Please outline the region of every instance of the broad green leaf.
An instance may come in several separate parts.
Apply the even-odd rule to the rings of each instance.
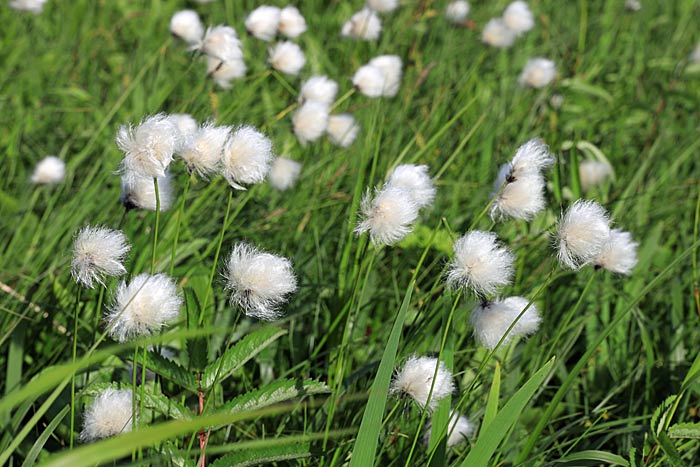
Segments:
[[[146,369],[158,374],[167,380],[196,393],[197,389],[197,383],[194,375],[181,366],[176,362],[165,357],[153,351],[148,351],[146,359]]]
[[[268,446],[261,446],[233,452],[222,457],[210,464],[210,467],[238,467],[257,466],[264,463],[297,459],[311,456],[311,441],[296,441],[292,443]]]
[[[619,465],[625,467],[629,467],[629,461],[618,455],[602,451],[594,450],[585,450],[565,456],[557,461],[557,463],[574,463],[578,461],[592,461],[603,462],[612,465]]]
[[[218,359],[207,367],[202,377],[202,387],[208,389],[217,382],[222,382],[235,371],[273,342],[288,331],[273,326],[269,326],[260,329],[246,336],[230,348]]]
[[[682,424],[677,424],[670,427],[667,432],[670,438],[685,438],[700,439],[700,423],[680,423]]]
[[[190,371],[202,371],[206,368],[208,363],[207,359],[208,353],[208,339],[204,337],[191,338],[186,340],[186,346],[189,359],[188,360]],[[195,291],[185,290],[185,304],[188,328],[193,329],[197,329],[200,315],[203,311]]]
[[[394,323],[378,369],[377,375],[370,390],[368,402],[364,412],[357,438],[354,447],[349,467],[366,467],[374,465],[374,460],[389,388],[393,371],[400,338],[410,301],[415,281],[411,281],[407,289],[401,306]]]
[[[500,394],[500,363],[496,361],[493,380],[489,393],[482,424],[482,430],[486,429],[494,419],[497,413]]]
[[[513,395],[485,429],[482,429],[475,444],[461,465],[463,467],[477,467],[486,466],[505,436],[519,419],[523,410],[534,394],[548,376],[554,362],[554,356],[541,368]]]
[[[666,456],[665,459],[670,462],[673,467],[686,467],[685,463],[683,462],[679,453],[668,436],[665,432],[659,432],[656,436],[659,445]]]

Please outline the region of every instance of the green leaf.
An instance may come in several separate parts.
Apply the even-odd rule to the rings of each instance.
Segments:
[[[256,466],[264,463],[297,459],[311,456],[311,441],[297,441],[291,443],[278,445],[253,447],[233,452],[222,457],[210,464],[210,467],[233,467]]]
[[[208,340],[203,336],[201,337],[191,338],[186,340],[186,346],[189,358],[188,362],[190,371],[204,371],[208,364],[207,358],[208,354]],[[185,304],[188,328],[193,329],[197,329],[200,315],[203,311],[195,291],[185,290]]]
[[[667,432],[670,438],[685,438],[700,439],[700,423],[680,423],[682,424],[677,424],[670,427]]]
[[[479,437],[471,450],[461,465],[463,467],[476,467],[487,466],[489,461],[505,436],[518,420],[523,410],[534,394],[548,376],[554,362],[554,356],[528,380],[509,400],[486,428],[481,430]]]
[[[585,450],[565,456],[557,461],[557,463],[568,463],[582,461],[590,461],[603,462],[612,465],[618,465],[626,467],[630,466],[629,462],[624,458],[618,455],[602,451],[594,450]]]
[[[500,363],[496,361],[493,380],[489,393],[482,424],[482,430],[486,429],[494,419],[497,413],[500,394]]]
[[[350,467],[366,467],[374,465],[374,459],[378,442],[379,432],[381,428],[389,388],[393,371],[400,338],[410,301],[415,281],[411,281],[407,289],[402,303],[393,326],[379,366],[377,374],[370,390],[368,402],[364,412],[357,438],[353,450]]]
[[[269,326],[260,329],[244,337],[232,347],[225,351],[223,355],[207,367],[202,376],[202,387],[208,389],[216,383],[223,381],[244,364],[277,339],[288,331],[273,326]]]
[[[182,387],[194,392],[197,392],[197,383],[194,375],[176,362],[150,350],[146,355],[146,369],[154,372],[160,375],[164,378]]]
[[[675,447],[665,432],[661,432],[657,434],[656,438],[661,448],[666,455],[666,459],[670,462],[673,467],[686,467],[682,460],[680,455]]]

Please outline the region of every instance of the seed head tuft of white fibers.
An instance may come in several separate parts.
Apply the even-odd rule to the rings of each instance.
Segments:
[[[450,448],[462,443],[473,436],[475,431],[475,425],[464,415],[459,414],[455,409],[452,409],[450,413],[450,421],[448,431],[447,447]],[[432,419],[427,425],[427,430],[424,439],[425,443],[428,444],[430,440],[432,432]]]
[[[159,114],[145,118],[136,128],[129,125],[122,125],[117,133],[116,140],[117,146],[126,154],[122,162],[122,171],[134,172],[146,177],[163,177],[168,166],[172,160],[175,151],[180,143],[180,133],[177,127],[166,114]]]
[[[541,322],[541,315],[533,303],[525,310],[530,300],[522,297],[508,297],[508,298],[482,304],[476,307],[471,314],[470,321],[473,327],[476,340],[482,345],[492,351],[504,336],[503,345],[508,344],[513,338],[530,335],[537,331]],[[523,314],[507,335],[507,330],[524,310]]]
[[[128,242],[126,236],[120,231],[107,228],[86,226],[79,231],[75,239],[72,260],[71,273],[75,281],[86,287],[94,288],[95,282],[105,285],[103,278],[107,276],[119,276],[126,273],[126,269],[123,264],[125,258],[131,247]]]
[[[243,57],[243,53],[241,47],[241,43],[237,36],[236,31],[231,27],[223,25],[213,27],[209,27],[206,32],[202,41],[198,48],[201,52],[209,57],[218,59],[225,62],[242,61]]]
[[[210,122],[205,124],[192,135],[186,138],[179,154],[187,166],[190,172],[194,172],[203,177],[207,177],[218,170],[222,158],[223,148],[230,133],[230,127],[226,126],[216,126]]]
[[[200,43],[204,34],[204,28],[196,11],[192,10],[182,10],[175,13],[172,17],[170,23],[170,33],[174,36],[185,41],[186,42],[191,45],[196,45]]]
[[[273,148],[272,141],[262,133],[253,127],[245,125],[237,128],[231,135],[224,146],[222,161],[222,174],[233,188],[241,190],[246,189],[240,184],[253,184],[262,182],[269,171],[271,161],[273,157]]]
[[[113,436],[122,433],[130,432],[132,428],[132,392],[130,389],[124,390],[119,390],[111,388],[107,388],[97,395],[91,405],[86,408],[83,417],[83,429],[80,434],[80,440],[86,442],[93,441]]]
[[[382,73],[384,80],[382,95],[388,97],[392,97],[396,95],[400,87],[402,75],[402,61],[400,57],[396,55],[384,55],[373,58],[369,63],[369,65],[378,68]]]
[[[65,164],[61,159],[55,156],[47,156],[38,163],[31,177],[31,182],[37,184],[57,184],[63,181],[66,173]]]
[[[526,171],[518,177],[513,176],[513,170],[510,162],[501,166],[495,182],[492,196],[496,196],[489,210],[491,218],[495,220],[507,217],[529,221],[545,208],[546,203],[544,194],[545,186],[544,176],[536,171]]]
[[[329,115],[329,108],[326,104],[314,101],[307,101],[295,112],[292,118],[293,128],[294,134],[302,145],[319,139],[325,132],[328,125]]]
[[[587,200],[577,200],[565,213],[560,220],[557,233],[559,246],[558,259],[561,264],[572,269],[578,269],[585,264],[593,262],[602,252],[610,237],[610,220],[607,213],[601,205],[593,201]]]
[[[301,163],[286,158],[276,157],[272,163],[268,177],[271,185],[278,190],[284,191],[295,185],[300,175],[302,167]]]
[[[207,57],[207,74],[211,76],[220,87],[224,89],[231,89],[231,81],[241,78],[246,75],[247,69],[245,63],[242,59],[230,60],[225,62],[213,57]]]
[[[391,245],[401,240],[411,232],[413,224],[417,218],[419,208],[411,194],[405,189],[386,185],[372,197],[370,192],[366,193],[361,203],[361,219],[354,230],[358,235],[368,231],[371,239],[375,245]]]
[[[150,275],[146,274],[140,274],[133,278],[129,284],[123,281],[117,289],[114,302],[110,308],[106,318],[109,335],[120,343],[130,339],[153,334],[160,331],[163,326],[177,318],[183,301],[177,293],[177,287],[174,281],[165,274]]]
[[[501,18],[493,18],[487,22],[482,31],[482,41],[493,47],[502,48],[506,48],[512,46],[516,37],[515,33],[511,30]]]
[[[556,66],[553,61],[540,57],[528,60],[520,76],[518,81],[521,86],[536,88],[542,88],[553,82],[556,76]]]
[[[494,232],[472,231],[456,240],[453,246],[455,257],[450,266],[447,276],[447,283],[452,288],[459,288],[471,289],[478,294],[493,294],[498,287],[508,285],[512,280],[514,256],[506,247],[499,246],[497,236]]]
[[[380,18],[375,12],[365,7],[364,9],[356,13],[347,21],[343,25],[341,31],[342,36],[356,39],[371,40],[377,40],[381,33],[382,28]]]
[[[381,97],[383,94],[385,86],[385,79],[384,75],[380,69],[371,65],[362,65],[355,73],[353,77],[353,84],[359,92],[368,97],[373,98]]]
[[[402,369],[395,374],[391,385],[390,392],[396,394],[408,395],[422,408],[426,408],[431,412],[436,409],[440,401],[452,393],[455,388],[451,373],[441,360],[438,364],[438,359],[429,357],[417,357],[413,355],[406,361]],[[434,375],[436,380],[433,385]],[[435,374],[437,366],[437,376]]]
[[[579,175],[581,186],[586,192],[595,186],[600,184],[605,180],[613,175],[613,170],[609,163],[595,160],[585,160],[580,163],[578,167]]]
[[[121,188],[122,188],[121,201],[127,210],[134,209],[143,209],[156,211],[157,203],[154,183],[152,177],[147,177],[131,172],[122,173]],[[158,185],[158,196],[160,203],[160,211],[166,211],[172,206],[173,190],[172,178],[167,172],[164,177],[157,177]]]
[[[199,127],[197,121],[189,114],[183,113],[178,114],[172,114],[168,116],[171,121],[177,128],[180,134],[180,144],[184,143],[184,138],[188,137],[195,133]]]
[[[642,7],[641,1],[637,0],[626,0],[625,3],[625,8],[630,11],[635,12],[640,11]]]
[[[470,6],[468,2],[464,0],[455,0],[457,1],[452,1],[446,6],[445,11],[445,15],[448,20],[453,23],[460,23],[466,20],[470,11]]]
[[[405,189],[410,193],[419,208],[423,208],[432,204],[436,194],[436,187],[428,172],[429,168],[427,165],[402,164],[396,167],[392,172],[389,178],[388,185]]]
[[[349,146],[354,142],[360,130],[360,126],[352,115],[347,113],[336,115],[331,115],[328,120],[327,134],[330,141],[336,145],[345,148]]]
[[[283,313],[280,308],[290,294],[294,293],[297,288],[297,281],[289,259],[276,255],[263,252],[248,244],[242,242],[235,245],[229,258],[226,274],[227,282],[227,289],[231,290],[231,301],[243,310],[247,316],[268,321],[273,321],[279,319]]]
[[[307,101],[316,101],[330,106],[334,102],[338,89],[338,84],[333,80],[325,76],[313,76],[305,81],[302,86],[298,102],[303,103]]]
[[[603,248],[600,254],[596,257],[594,262],[597,266],[613,272],[625,275],[629,275],[638,262],[637,255],[637,248],[639,244],[633,240],[630,233],[617,229],[612,229],[610,233],[610,237]]]
[[[520,35],[530,30],[534,27],[534,17],[526,2],[519,0],[511,3],[505,10],[503,16],[503,20],[508,28],[517,35]]]
[[[689,62],[695,64],[700,63],[700,44],[699,42],[690,54],[688,58]]]
[[[518,178],[528,173],[535,172],[540,172],[550,167],[555,163],[555,159],[549,150],[548,146],[539,138],[533,138],[519,147],[511,162],[512,172],[513,177]]]
[[[43,7],[47,0],[12,0],[9,4],[10,7],[18,11],[24,11],[36,14],[43,12]]]
[[[287,6],[281,9],[279,18],[278,31],[285,36],[289,38],[295,38],[299,36],[307,30],[307,25],[304,18],[296,7],[292,6]]]
[[[375,11],[384,13],[393,11],[397,9],[399,4],[398,0],[367,0],[367,7]]]
[[[294,76],[297,76],[306,63],[306,59],[303,52],[299,46],[293,42],[285,41],[274,45],[269,51],[269,62],[274,69],[283,73]]]
[[[281,12],[279,8],[274,6],[262,5],[252,11],[245,20],[245,27],[248,33],[253,36],[264,41],[270,41],[275,37],[280,21],[280,16]]]

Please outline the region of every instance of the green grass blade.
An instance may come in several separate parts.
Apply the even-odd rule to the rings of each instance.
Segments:
[[[49,438],[57,427],[63,420],[70,410],[70,406],[65,406],[46,427],[36,440],[26,457],[21,467],[28,467],[34,464],[38,456]]]
[[[414,286],[414,281],[411,281],[406,291],[400,308],[395,320],[374,381],[371,388],[367,405],[365,409],[350,463],[350,467],[366,467],[374,465],[374,460],[378,442],[379,432],[381,427],[389,388],[394,368],[400,338]]]
[[[496,362],[493,380],[489,393],[482,424],[482,430],[486,429],[496,417],[498,409],[498,405],[500,394],[500,370],[501,366],[500,363]]]
[[[577,465],[576,462],[585,461],[603,462],[610,465],[617,465],[625,467],[629,467],[629,461],[618,455],[602,451],[594,450],[585,450],[565,456],[557,461],[559,463],[569,463],[572,465]]]

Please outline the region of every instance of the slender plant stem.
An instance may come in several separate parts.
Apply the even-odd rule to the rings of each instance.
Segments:
[[[77,284],[76,296],[73,319],[74,319],[73,339],[72,346],[72,363],[76,363],[77,353],[78,320],[81,299],[82,287]],[[69,447],[72,448],[74,444],[75,409],[75,397],[76,373],[73,372],[71,380],[71,415],[70,426]]]
[[[91,347],[95,343],[97,335],[97,330],[99,326],[99,321],[101,316],[101,312],[104,298],[106,287],[102,286],[99,291],[98,300],[94,312],[94,317],[93,322],[91,342]],[[90,374],[89,367],[86,371],[86,375],[85,384],[87,387],[89,380]]]
[[[155,196],[156,200],[155,225],[153,237],[153,247],[150,274],[153,275],[155,271],[156,255],[158,236],[160,216],[160,198],[159,193],[158,182],[156,177],[153,178]]]
[[[342,96],[338,99],[335,102],[331,107],[331,111],[335,110],[338,106],[340,106],[343,102],[351,97],[356,91],[357,90],[353,87]]]
[[[137,364],[139,352],[139,347],[137,344],[134,348],[134,352],[132,360],[132,417],[131,421],[132,425],[132,431],[135,431],[137,427],[136,425],[138,409],[137,406]],[[132,452],[132,460],[136,460],[136,452]],[[141,450],[139,446],[139,455]]]

